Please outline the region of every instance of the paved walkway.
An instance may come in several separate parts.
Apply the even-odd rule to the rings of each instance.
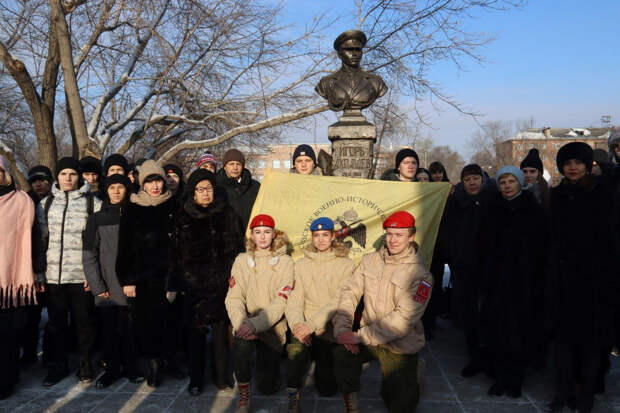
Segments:
[[[22,379],[15,394],[7,400],[0,402],[0,412],[139,412],[234,412],[235,391],[218,393],[210,383],[200,397],[190,397],[186,392],[187,380],[180,381],[167,379],[159,389],[151,389],[146,384],[136,385],[123,379],[109,389],[99,390],[92,385],[80,386],[73,375],[48,390],[40,386],[45,372],[39,365],[22,374]],[[542,408],[553,396],[549,371],[528,373],[523,397],[517,400],[504,397],[488,397],[487,392],[490,382],[484,377],[465,379],[458,374],[466,361],[463,349],[463,339],[448,321],[441,321],[435,340],[428,345],[422,356],[425,360],[425,385],[418,413],[457,413],[461,412],[500,413],[542,412]],[[363,412],[385,412],[379,395],[380,373],[377,364],[371,363],[366,369],[362,382],[361,405]],[[613,368],[607,379],[607,394],[597,397],[595,412],[620,412],[620,360],[614,360]],[[343,412],[340,398],[320,398],[310,384],[303,395],[303,413],[328,413]],[[284,386],[276,396],[267,397],[255,396],[253,400],[254,413],[284,412],[286,399]]]

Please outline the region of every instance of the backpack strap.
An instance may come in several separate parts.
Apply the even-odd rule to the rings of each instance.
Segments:
[[[54,199],[54,197],[53,193],[50,192],[50,193],[46,199],[44,205],[44,211],[46,219],[47,219],[49,210]]]
[[[94,195],[90,192],[88,192],[87,195],[87,212],[88,216],[92,215],[94,211]]]

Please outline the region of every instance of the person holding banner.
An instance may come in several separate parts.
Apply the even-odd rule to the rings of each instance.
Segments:
[[[372,358],[378,359],[383,372],[381,395],[390,413],[415,411],[419,398],[418,375],[418,353],[425,344],[424,332],[421,319],[429,300],[433,286],[433,277],[424,265],[418,244],[414,241],[416,233],[414,216],[405,211],[398,211],[387,218],[382,225],[386,232],[385,245],[379,250],[365,255],[353,275],[346,283],[341,293],[339,303],[333,321],[334,335],[339,345],[334,350],[334,369],[338,387],[344,399],[346,413],[359,413],[358,396],[363,363]],[[354,333],[352,327],[355,310],[362,297],[365,305],[360,329]]]
[[[348,258],[349,250],[344,244],[336,240],[333,221],[326,217],[319,217],[311,223],[312,242],[305,247],[304,256],[295,263],[295,286],[288,301],[285,314],[288,325],[293,335],[291,343],[287,345],[288,360],[287,371],[288,412],[299,412],[298,404],[304,377],[309,367],[312,357],[316,360],[314,382],[319,394],[324,397],[333,396],[337,391],[337,384],[334,377],[332,351],[337,346],[330,321],[337,307],[340,293],[345,282],[350,278],[355,266],[353,261]]]
[[[251,234],[246,244],[246,252],[238,255],[233,264],[225,303],[235,336],[232,351],[234,372],[239,391],[236,413],[248,413],[250,409],[250,384],[256,352],[257,370],[257,387],[262,394],[275,394],[280,388],[280,363],[281,355],[286,339],[286,322],[283,317],[288,299],[294,287],[294,263],[291,257],[287,255],[288,238],[284,232],[275,229],[275,221],[270,215],[261,214],[254,217],[250,223]]]
[[[416,176],[419,165],[419,158],[417,153],[412,149],[408,148],[404,148],[397,153],[395,161],[395,168],[386,170],[381,176],[381,180],[388,181],[393,181],[412,182],[416,181]]]

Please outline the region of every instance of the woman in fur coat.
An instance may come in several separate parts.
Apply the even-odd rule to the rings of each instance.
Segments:
[[[174,216],[174,224],[170,246],[168,291],[174,294],[181,292],[184,296],[184,321],[188,334],[187,341],[190,376],[189,393],[193,396],[199,395],[203,388],[206,332],[211,328],[213,344],[212,362],[214,383],[220,389],[228,388],[227,369],[229,334],[229,322],[224,302],[228,289],[228,280],[234,259],[243,248],[243,236],[240,219],[221,197],[215,197],[215,176],[210,170],[198,169],[188,179],[184,206]]]

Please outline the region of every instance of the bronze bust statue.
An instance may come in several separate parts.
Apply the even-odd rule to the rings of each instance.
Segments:
[[[365,34],[358,30],[348,30],[338,36],[334,42],[334,48],[342,62],[342,66],[340,70],[321,79],[314,91],[327,100],[331,110],[348,112],[353,111],[358,113],[363,109],[373,104],[376,99],[384,95],[388,89],[380,76],[361,70],[360,65],[364,47],[367,41]]]

